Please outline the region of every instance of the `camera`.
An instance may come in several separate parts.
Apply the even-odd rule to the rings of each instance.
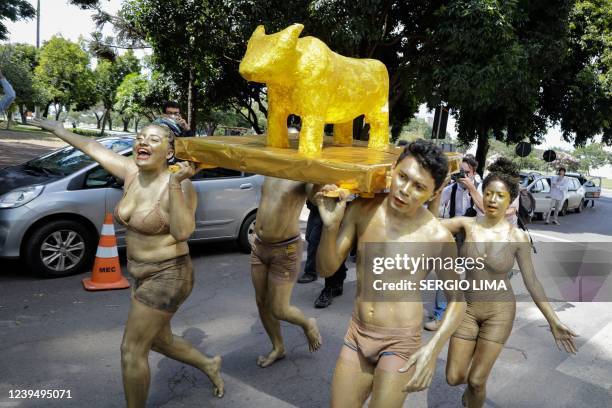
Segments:
[[[464,169],[460,169],[458,173],[456,173],[451,176],[451,180],[455,181],[455,183],[458,179],[467,177],[465,172]]]

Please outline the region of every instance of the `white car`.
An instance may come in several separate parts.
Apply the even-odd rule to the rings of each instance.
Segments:
[[[593,177],[585,182],[582,185],[585,190],[585,207],[588,206],[590,200],[591,207],[595,207],[595,201],[600,198],[601,192],[602,178],[597,176]]]
[[[533,196],[536,202],[534,214],[537,219],[543,219],[549,211],[552,199],[550,195],[550,187],[551,177],[536,177],[526,188]],[[568,210],[573,210],[578,213],[582,212],[585,206],[585,189],[577,178],[566,176],[568,180],[568,193],[564,201],[561,205],[561,210],[558,215],[565,216]]]
[[[537,219],[543,219],[549,210],[552,200],[550,196],[550,185],[548,181],[545,177],[536,177],[536,178],[524,188],[531,193],[535,201],[534,217]]]

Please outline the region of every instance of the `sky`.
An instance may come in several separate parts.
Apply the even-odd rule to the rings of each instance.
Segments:
[[[96,29],[91,17],[94,13],[69,4],[67,0],[41,0],[41,44],[46,40],[50,39],[53,35],[60,34],[65,38],[76,42],[81,35],[88,39],[90,33]],[[36,41],[36,19],[25,21],[19,21],[15,23],[8,21],[6,25],[9,31],[9,42],[23,42],[35,45]],[[548,130],[545,143],[537,147],[544,149],[558,147],[568,150],[573,150],[573,145],[562,140],[561,133],[558,127],[554,127]],[[121,6],[122,0],[101,0],[102,8],[113,15]],[[612,166],[605,166],[600,169],[593,171],[593,175],[599,175],[612,178]],[[423,104],[416,116],[426,119],[433,118],[433,112],[428,112]],[[451,116],[448,123],[448,131],[452,137],[456,137],[455,122]],[[105,27],[104,35],[113,35],[111,27]],[[35,8],[37,0],[28,0]],[[135,54],[141,57],[144,52],[140,51]],[[475,150],[475,145],[469,150]]]

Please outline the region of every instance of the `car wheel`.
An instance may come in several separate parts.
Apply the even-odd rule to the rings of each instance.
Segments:
[[[25,244],[24,251],[25,263],[31,271],[43,277],[52,278],[61,277],[79,273],[87,266],[91,266],[93,257],[96,249],[95,242],[96,236],[85,227],[77,222],[69,220],[57,220],[41,226],[32,233]]]
[[[580,202],[578,207],[575,210],[576,213],[580,213],[584,210],[584,206],[585,206],[584,200],[580,200],[582,201]]]
[[[241,251],[245,253],[251,253],[251,246],[255,237],[255,228],[256,212],[246,217],[242,224],[237,241]]]
[[[562,208],[562,209],[559,213],[560,216],[565,216],[567,214],[568,206],[568,201],[564,201]]]

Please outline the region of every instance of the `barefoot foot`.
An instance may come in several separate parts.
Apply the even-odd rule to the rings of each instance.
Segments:
[[[270,365],[276,361],[284,358],[285,357],[285,353],[284,348],[279,348],[281,349],[274,349],[266,356],[259,356],[257,360],[257,365],[263,368],[264,368]]]
[[[305,331],[305,334],[308,340],[309,346],[309,351],[312,352],[317,351],[320,347],[322,343],[322,340],[315,318],[309,318],[308,321],[308,327]]]
[[[214,395],[220,398],[224,395],[224,382],[221,376],[221,366],[222,360],[220,356],[215,356],[214,358],[210,359],[211,361],[206,367],[204,371],[212,383],[213,385],[213,391]]]

